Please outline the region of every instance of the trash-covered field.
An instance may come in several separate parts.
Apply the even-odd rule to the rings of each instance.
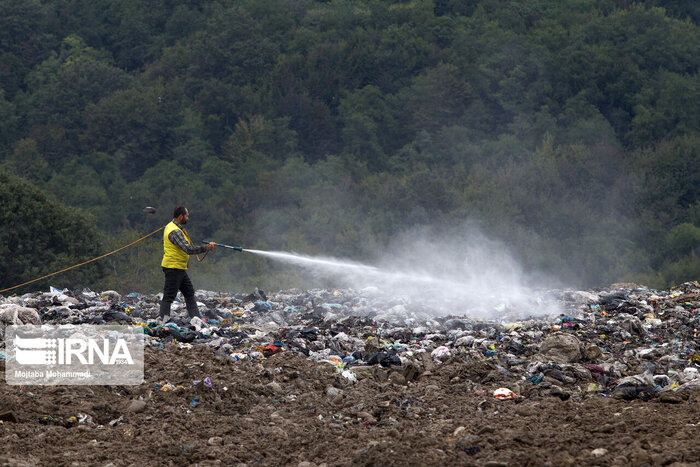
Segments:
[[[7,386],[4,381],[4,351],[0,356],[2,379],[0,386],[0,460],[3,465],[324,465],[668,465],[696,465],[700,460],[700,339],[700,284],[694,281],[663,292],[629,284],[616,285],[604,290],[547,292],[558,303],[560,314],[520,320],[515,310],[500,310],[499,320],[473,319],[452,306],[441,311],[438,296],[432,309],[406,299],[384,296],[377,290],[290,290],[267,294],[257,289],[248,295],[197,291],[201,318],[184,319],[184,304],[173,305],[173,321],[164,325],[154,321],[158,311],[158,296],[59,290],[0,298],[0,319],[3,324],[140,324],[147,335],[145,382],[139,386]]]

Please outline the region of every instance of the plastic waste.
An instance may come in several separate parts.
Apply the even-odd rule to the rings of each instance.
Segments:
[[[558,299],[557,314],[526,316],[509,303],[477,304],[472,308],[453,307],[437,293],[417,301],[404,300],[374,288],[358,291],[347,289],[286,290],[267,295],[257,289],[250,295],[197,290],[196,298],[202,317],[190,320],[180,297],[171,310],[171,322],[163,325],[155,321],[159,311],[159,295],[129,293],[121,297],[119,292],[59,289],[0,298],[0,320],[5,325],[26,319],[45,324],[121,324],[131,322],[148,334],[145,345],[167,351],[175,344],[183,350],[199,345],[209,346],[211,351],[238,361],[254,361],[288,351],[332,363],[341,376],[345,370],[363,380],[370,371],[383,377],[372,365],[394,369],[392,378],[410,380],[448,360],[478,362],[489,370],[472,384],[511,384],[516,375],[529,390],[560,397],[588,395],[646,400],[670,392],[685,391],[699,384],[700,349],[697,345],[700,326],[700,285],[692,281],[665,291],[625,285],[594,291],[548,291]],[[185,391],[165,382],[156,391]],[[483,306],[489,313],[479,315]]]
[[[516,397],[516,394],[511,390],[507,388],[503,387],[496,389],[493,393],[493,397],[500,400],[505,400],[512,399]]]
[[[451,356],[451,354],[450,349],[445,346],[441,346],[432,351],[431,355],[435,360],[440,361],[444,360]]]

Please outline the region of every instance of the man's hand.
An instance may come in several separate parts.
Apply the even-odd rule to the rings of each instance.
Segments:
[[[214,242],[209,242],[206,246],[206,251],[208,252],[214,249],[216,245],[216,243]]]

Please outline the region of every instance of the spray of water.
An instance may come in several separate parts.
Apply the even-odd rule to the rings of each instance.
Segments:
[[[244,249],[243,251],[267,257],[287,263],[296,264],[312,268],[319,268],[333,270],[339,272],[346,271],[350,271],[354,274],[376,274],[381,272],[378,268],[360,263],[345,260],[345,261],[333,258],[317,257],[312,257],[294,253],[248,249]]]
[[[245,251],[288,263],[295,264],[349,279],[356,284],[363,284],[368,287],[374,284],[391,285],[393,289],[400,284],[421,284],[426,287],[435,286],[463,287],[465,284],[453,281],[449,279],[436,277],[423,273],[410,273],[398,271],[384,270],[377,267],[347,260],[343,260],[330,257],[312,257],[295,253],[246,249]]]
[[[254,250],[243,250],[275,260],[299,266],[313,275],[336,279],[339,284],[356,289],[373,291],[394,297],[401,297],[408,303],[434,315],[466,315],[478,318],[503,319],[519,319],[524,317],[558,314],[559,310],[554,300],[549,298],[546,292],[528,283],[528,277],[502,243],[473,232],[468,241],[448,241],[444,238],[423,239],[414,237],[408,241],[404,239],[396,245],[379,260],[380,267],[344,259],[304,255],[291,252]]]

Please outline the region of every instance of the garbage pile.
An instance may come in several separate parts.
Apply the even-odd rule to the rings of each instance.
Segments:
[[[682,402],[690,390],[700,388],[700,283],[688,282],[663,292],[632,284],[617,284],[601,291],[549,291],[558,301],[560,314],[511,320],[506,309],[495,319],[475,319],[466,314],[445,314],[441,316],[410,299],[384,295],[378,289],[288,290],[269,294],[257,289],[248,295],[197,290],[196,297],[201,317],[187,318],[184,302],[179,299],[172,306],[172,320],[164,324],[157,321],[160,296],[129,293],[57,290],[0,298],[0,333],[8,324],[126,324],[143,326],[148,345],[162,350],[169,341],[182,347],[207,346],[215,353],[237,361],[265,359],[282,352],[298,352],[313,360],[334,366],[342,376],[353,382],[375,376],[379,367],[391,383],[407,385],[447,361],[477,363],[483,372],[464,375],[475,385],[496,387],[493,398],[557,397],[562,400],[599,396],[628,400],[657,398],[666,403]]]

